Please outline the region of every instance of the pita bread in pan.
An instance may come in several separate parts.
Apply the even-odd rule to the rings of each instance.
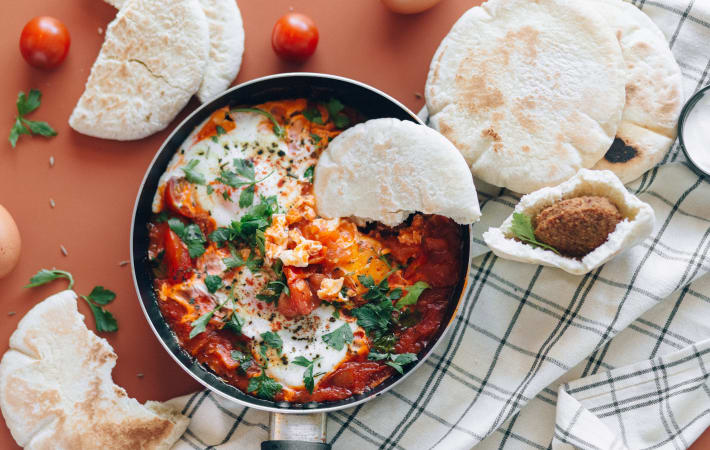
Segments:
[[[27,449],[169,449],[186,429],[189,419],[166,405],[156,402],[148,402],[144,405],[127,396],[125,390],[113,383],[111,376],[117,357],[106,340],[98,337],[85,326],[82,315],[77,311],[77,295],[72,291],[67,290],[52,296],[32,308],[20,321],[16,331],[10,336],[10,347],[0,362],[0,407],[6,423],[17,444]]]
[[[236,0],[199,0],[208,22],[210,42],[209,56],[205,70],[204,77],[197,94],[199,99],[203,103],[227,89],[237,76],[241,65],[244,48],[244,31],[242,19]],[[119,10],[128,0],[105,0]]]
[[[612,170],[625,183],[631,182],[656,165],[663,159],[675,140],[677,132],[677,121],[683,104],[682,77],[680,69],[661,31],[643,12],[633,5],[619,0],[597,0],[596,8],[615,31],[619,41],[625,62],[627,75],[626,100],[621,123],[612,146],[594,168]]]
[[[513,215],[509,216],[499,228],[491,228],[483,234],[483,239],[495,254],[500,257],[526,263],[537,264],[559,268],[571,274],[580,275],[587,273],[607,262],[620,253],[645,239],[653,230],[655,216],[652,207],[628,192],[621,181],[611,171],[583,170],[571,179],[555,187],[547,187],[522,197],[514,212],[524,214],[532,218],[545,208],[561,200],[583,196],[600,196],[608,198],[617,207],[624,218],[609,235],[606,242],[582,258],[578,259],[559,255],[550,250],[532,246],[514,239],[511,230]]]
[[[92,69],[84,91],[69,120],[70,125],[78,132],[95,137],[120,140],[140,139],[164,129],[187,103],[201,85],[209,48],[207,21],[197,0],[129,0],[107,28],[104,44]]]
[[[602,158],[611,145],[619,124],[624,104],[625,73],[619,43],[608,24],[595,10],[595,4],[579,0],[490,0],[481,6],[470,9],[459,19],[437,49],[430,67],[425,92],[431,124],[445,136],[461,151],[475,176],[489,183],[523,193],[531,192],[544,186],[555,185],[570,178],[581,168],[589,168]]]
[[[319,214],[324,217],[353,217],[366,221],[375,221],[391,226],[399,225],[412,213],[419,212],[446,216],[462,224],[470,224],[480,219],[480,210],[472,177],[464,159],[452,144],[440,134],[426,126],[391,118],[369,120],[346,130],[331,141],[319,159],[314,172],[314,193]]]

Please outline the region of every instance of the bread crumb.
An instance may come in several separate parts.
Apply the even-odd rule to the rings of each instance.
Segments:
[[[101,35],[102,35],[104,30],[103,29],[102,27],[98,27],[98,34]]]
[[[129,263],[129,261],[125,260],[118,262],[118,265],[122,267],[128,265]]]
[[[55,163],[55,159],[54,156],[50,156],[49,161],[49,166],[52,167],[53,167]]]
[[[65,256],[68,256],[68,252],[66,248],[62,245],[60,245],[60,249],[61,253]]]
[[[51,197],[49,200],[49,204],[51,208],[54,208],[56,206],[55,202]]]

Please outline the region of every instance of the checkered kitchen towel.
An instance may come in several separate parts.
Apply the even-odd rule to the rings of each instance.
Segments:
[[[519,199],[509,192],[479,186],[483,205],[483,221],[474,227],[473,250],[479,255],[474,259],[466,298],[448,336],[431,359],[405,382],[374,401],[328,415],[328,439],[337,448],[362,450],[372,448],[389,449],[550,448],[670,448],[687,448],[710,424],[710,229],[710,183],[690,170],[677,143],[662,165],[628,187],[655,208],[657,227],[646,241],[586,276],[572,276],[561,271],[499,259],[487,250],[480,236],[490,225],[498,226]],[[228,403],[205,391],[174,400],[193,421],[175,449],[229,448],[256,449],[268,434],[268,414]],[[710,0],[641,0],[634,2],[662,28],[683,71],[687,96],[710,81]]]

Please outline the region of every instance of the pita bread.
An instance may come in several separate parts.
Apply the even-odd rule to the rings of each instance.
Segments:
[[[204,77],[197,94],[199,99],[203,103],[227,89],[235,79],[240,69],[244,48],[244,31],[242,19],[236,0],[199,0],[208,22],[210,42],[209,56],[205,69]],[[128,0],[104,0],[119,10]]]
[[[125,390],[113,383],[111,376],[117,357],[106,340],[98,337],[85,326],[82,315],[77,312],[77,295],[71,291],[64,291],[48,298],[31,309],[19,323],[17,329],[10,338],[10,347],[0,362],[0,407],[7,426],[18,445],[28,449],[169,449],[185,430],[190,420],[162,403],[147,402],[145,406],[128,397]]]
[[[450,142],[437,132],[425,126],[392,118],[370,120],[350,128],[333,139],[318,160],[314,175],[314,190],[318,213],[324,217],[353,217],[366,221],[375,221],[391,226],[400,225],[411,213],[418,212],[447,216],[462,224],[471,224],[480,218],[480,210],[472,177],[462,156]]]
[[[659,163],[675,141],[677,130],[677,121],[683,104],[682,77],[680,69],[660,29],[638,8],[620,0],[597,0],[596,8],[616,32],[625,62],[627,75],[626,100],[621,123],[612,146],[594,168],[612,170],[625,183],[631,182]]]
[[[441,43],[433,58],[425,90],[431,125],[447,137],[461,151],[475,176],[489,183],[523,193],[531,192],[544,186],[555,185],[572,177],[579,169],[592,167],[610,147],[618,127],[623,109],[625,77],[620,47],[611,29],[595,10],[593,4],[579,0],[491,0],[464,13]]]
[[[606,242],[582,258],[578,259],[559,255],[550,250],[534,247],[514,239],[511,230],[513,214],[509,216],[499,228],[491,228],[483,234],[483,239],[496,255],[503,258],[521,262],[537,264],[559,268],[571,274],[580,275],[587,273],[607,262],[620,253],[645,239],[653,230],[655,216],[652,207],[628,192],[621,181],[610,171],[599,171],[582,169],[576,176],[558,186],[544,188],[522,197],[514,211],[532,218],[545,208],[561,200],[582,196],[599,196],[606,197],[617,206],[625,218],[608,237]]]
[[[164,129],[187,103],[201,85],[209,48],[207,21],[197,0],[130,0],[109,25],[101,51],[92,69],[84,91],[69,120],[70,125],[78,132],[96,137],[120,140],[140,139]]]

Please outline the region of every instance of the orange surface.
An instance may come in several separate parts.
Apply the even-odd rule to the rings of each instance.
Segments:
[[[129,259],[129,232],[134,199],[148,163],[170,130],[198,104],[194,99],[166,131],[139,142],[118,142],[93,139],[71,131],[67,122],[103,40],[102,31],[115,14],[114,9],[100,0],[28,0],[7,2],[0,16],[0,140],[0,201],[16,219],[24,242],[19,266],[0,283],[2,302],[0,309],[0,352],[5,350],[9,336],[24,313],[38,301],[64,287],[61,282],[30,290],[21,288],[40,267],[68,269],[76,276],[76,292],[87,293],[98,283],[113,290],[119,295],[110,308],[119,321],[119,332],[105,335],[119,356],[113,379],[141,402],[150,399],[162,400],[199,389],[199,385],[184,373],[164,351],[149,328],[138,305],[128,265],[120,268],[118,262]],[[425,13],[405,17],[390,13],[375,0],[240,0],[246,35],[246,50],[238,82],[273,73],[293,71],[325,72],[354,78],[386,91],[415,111],[423,105],[422,93],[430,59],[438,44],[459,15],[479,0],[446,0]],[[17,40],[26,21],[37,15],[52,15],[66,23],[73,40],[67,61],[54,72],[43,72],[27,66],[20,54]],[[316,54],[303,65],[280,62],[270,47],[270,34],[274,22],[291,8],[310,15],[319,26],[320,40]],[[52,139],[22,137],[14,150],[6,140],[14,117],[17,92],[37,88],[43,92],[43,104],[30,118],[49,121],[60,134]],[[5,426],[0,427],[0,448],[17,448]],[[94,327],[87,307],[80,303],[80,310]],[[710,435],[698,446],[710,448]],[[66,257],[59,252],[62,244],[69,251]],[[51,155],[57,161],[51,169],[48,162]],[[55,199],[56,207],[50,209],[49,198]]]

